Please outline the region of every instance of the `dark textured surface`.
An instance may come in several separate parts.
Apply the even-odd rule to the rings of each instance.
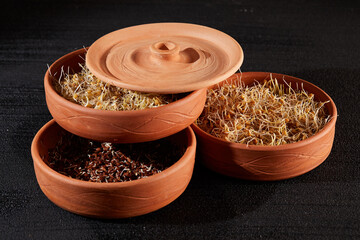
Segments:
[[[227,1],[223,3],[219,1],[151,1],[143,3],[132,1],[35,1],[2,3],[0,19],[0,133],[0,239],[7,239],[245,239],[360,239],[360,161],[359,128],[360,52],[360,11],[355,1]],[[137,24],[164,21],[190,22],[214,27],[231,35],[242,45],[245,55],[242,71],[272,71],[300,77],[315,84],[327,92],[337,104],[339,114],[334,145],[331,155],[321,166],[303,176],[279,182],[261,183],[243,181],[224,177],[211,172],[197,163],[192,181],[183,195],[170,205],[156,212],[136,218],[111,221],[89,219],[69,213],[52,204],[43,194],[37,184],[30,154],[31,141],[35,134],[51,117],[46,107],[43,86],[43,77],[48,64],[70,51],[89,45],[99,37],[114,30]]]

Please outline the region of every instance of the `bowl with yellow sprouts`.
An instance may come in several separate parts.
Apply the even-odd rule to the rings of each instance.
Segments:
[[[307,81],[294,77],[281,74],[262,72],[245,72],[236,74],[219,84],[213,86],[208,89],[206,102],[203,112],[192,126],[197,136],[199,155],[204,165],[216,172],[233,177],[249,180],[269,181],[287,179],[301,175],[317,167],[327,158],[331,151],[334,138],[337,115],[337,110],[333,101],[323,90]]]
[[[47,106],[53,117],[59,125],[68,131],[79,136],[97,141],[123,143],[130,143],[150,141],[162,138],[177,133],[191,124],[201,114],[206,98],[206,88],[187,93],[175,94],[168,94],[146,93],[118,87],[105,82],[98,78],[86,67],[85,60],[87,49],[84,48],[70,53],[60,58],[51,65],[45,75],[44,82]]]

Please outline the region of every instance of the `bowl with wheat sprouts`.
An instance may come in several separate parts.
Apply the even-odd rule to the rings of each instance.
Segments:
[[[201,114],[206,98],[206,89],[202,89],[180,94],[167,94],[145,93],[117,87],[104,82],[93,74],[86,66],[85,61],[87,49],[83,48],[70,53],[56,60],[48,69],[44,78],[46,101],[50,113],[59,125],[70,132],[82,137],[94,140],[106,142],[129,143],[151,141],[168,136],[180,131],[190,125]]]
[[[248,180],[269,181],[287,179],[301,175],[317,167],[327,158],[331,151],[335,133],[335,125],[337,117],[337,110],[335,104],[328,94],[310,82],[294,77],[282,74],[263,72],[245,72],[235,74],[219,84],[208,88],[207,99],[203,112],[192,126],[197,136],[199,156],[205,166],[214,171],[224,175]]]
[[[55,120],[51,120],[40,129],[32,142],[31,151],[37,180],[42,191],[53,203],[62,208],[73,213],[88,217],[109,219],[133,217],[149,213],[164,207],[180,196],[185,190],[190,181],[194,167],[196,144],[195,134],[190,127],[166,138],[151,142],[126,144],[105,143],[79,137],[63,129]]]

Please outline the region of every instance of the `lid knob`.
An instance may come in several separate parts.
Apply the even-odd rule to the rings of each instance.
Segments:
[[[177,60],[180,58],[179,52],[180,48],[177,44],[171,41],[160,41],[150,45],[150,50],[152,54],[153,57],[160,58],[166,60],[176,61]]]

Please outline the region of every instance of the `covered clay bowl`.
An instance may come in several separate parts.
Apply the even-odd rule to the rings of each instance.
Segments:
[[[277,79],[281,85],[285,81],[292,86],[303,85],[304,90],[315,95],[315,100],[323,102],[330,101],[324,105],[331,119],[318,133],[304,140],[298,142],[276,146],[263,146],[234,143],[212,136],[201,129],[194,123],[192,127],[196,134],[198,142],[198,154],[205,166],[218,173],[233,177],[249,180],[257,180],[266,181],[287,179],[301,175],[317,167],[327,158],[331,151],[333,143],[335,131],[335,125],[337,117],[337,109],[332,99],[322,90],[318,87],[304,80],[294,77],[281,74],[272,73],[272,77]],[[269,79],[271,73],[265,72],[245,72],[236,74],[229,78],[228,81],[237,81],[241,80],[245,85],[253,85],[255,80],[261,83],[264,79]]]
[[[182,157],[176,161],[173,165],[157,174],[144,178],[127,182],[105,183],[90,182],[74,179],[61,174],[50,168],[44,161],[47,156],[49,149],[53,148],[60,138],[60,132],[64,130],[52,119],[38,131],[32,143],[31,151],[33,160],[36,177],[39,185],[44,194],[55,204],[64,209],[77,214],[90,217],[101,218],[123,218],[141,215],[160,209],[173,201],[183,193],[189,183],[192,175],[194,164],[196,145],[196,141],[195,136],[190,126],[178,133],[169,137],[169,141],[173,141],[186,147],[186,150]]]

